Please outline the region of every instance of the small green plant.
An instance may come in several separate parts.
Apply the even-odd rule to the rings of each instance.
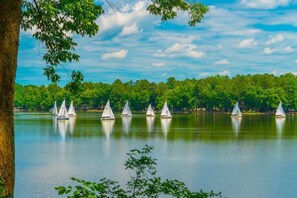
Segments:
[[[131,198],[142,197],[155,198],[166,195],[168,196],[182,198],[195,198],[222,197],[221,193],[207,192],[199,191],[201,192],[191,192],[184,183],[177,180],[170,180],[168,179],[162,180],[162,178],[156,176],[157,171],[156,168],[156,159],[153,159],[150,155],[154,147],[146,146],[140,150],[135,148],[128,153],[127,152],[128,158],[124,165],[126,170],[128,170],[130,174],[130,179],[126,183],[125,188],[121,187],[117,181],[113,181],[105,178],[100,180],[99,182],[93,182],[71,178],[71,179],[79,184],[75,186],[60,186],[55,188],[58,192],[59,195],[67,195],[68,198],[88,198],[111,197]]]

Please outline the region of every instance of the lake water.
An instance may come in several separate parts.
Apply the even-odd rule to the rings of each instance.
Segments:
[[[147,144],[155,147],[152,154],[158,161],[158,174],[164,178],[177,179],[185,182],[191,189],[196,191],[200,190],[222,192],[224,196],[234,198],[244,198],[259,197],[264,198],[297,197],[297,117],[291,115],[284,119],[276,119],[272,116],[255,115],[251,116],[246,115],[241,119],[232,119],[226,114],[198,114],[176,115],[170,120],[162,120],[158,117],[148,119],[143,115],[136,115],[131,119],[123,119],[118,115],[115,121],[100,121],[99,113],[80,113],[77,118],[66,121],[55,121],[50,114],[26,113],[15,113],[16,164],[16,181],[15,198],[59,197],[54,189],[55,186],[72,184],[69,178],[73,177],[95,181],[105,177],[125,182],[129,176],[123,165],[127,157],[125,153],[134,148],[141,148]]]

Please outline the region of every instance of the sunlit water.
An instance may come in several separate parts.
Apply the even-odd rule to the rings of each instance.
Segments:
[[[132,118],[122,118],[118,115],[115,121],[101,121],[98,113],[80,113],[77,118],[66,121],[57,121],[48,114],[27,113],[16,113],[15,118],[16,154],[16,187],[15,192],[17,198],[58,197],[54,188],[55,186],[72,184],[70,178],[73,177],[95,181],[105,177],[123,182],[129,177],[123,165],[127,157],[125,153],[134,148],[141,148],[146,144],[154,146],[153,156],[158,159],[158,174],[164,178],[177,179],[185,182],[191,189],[196,191],[200,190],[222,192],[224,196],[234,198],[244,198],[259,197],[264,198],[297,197],[297,117],[289,116],[285,119],[276,119],[272,116],[245,116],[241,119],[232,119],[226,114],[207,114],[173,115],[173,119],[147,118],[143,115],[136,115]]]

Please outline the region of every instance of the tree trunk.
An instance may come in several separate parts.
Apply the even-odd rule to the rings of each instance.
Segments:
[[[15,76],[16,76],[17,59],[19,39],[19,35],[21,15],[21,0],[0,0],[0,73],[0,176],[3,180],[6,186],[3,195],[13,197],[14,187],[14,177],[15,173],[14,168],[15,161],[14,148],[14,120],[13,115],[14,93]]]

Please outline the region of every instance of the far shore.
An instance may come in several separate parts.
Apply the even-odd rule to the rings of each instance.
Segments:
[[[172,111],[173,114],[202,114],[206,113],[221,114],[231,114],[231,112],[225,111],[191,111],[187,110],[189,111]],[[252,112],[248,111],[250,112],[242,112],[243,115],[273,115],[276,113],[274,112]],[[51,112],[45,111],[32,111],[20,109],[15,109],[14,112],[18,112],[39,113],[49,113]],[[104,111],[102,110],[76,110],[76,112],[95,113],[101,113]],[[133,114],[144,114],[147,112],[145,111],[132,111]],[[296,112],[288,112],[285,114],[290,114],[294,115],[297,114],[297,110]],[[116,114],[120,114],[121,112],[120,110],[119,112],[115,112]],[[159,111],[155,111],[155,113],[159,114]]]

